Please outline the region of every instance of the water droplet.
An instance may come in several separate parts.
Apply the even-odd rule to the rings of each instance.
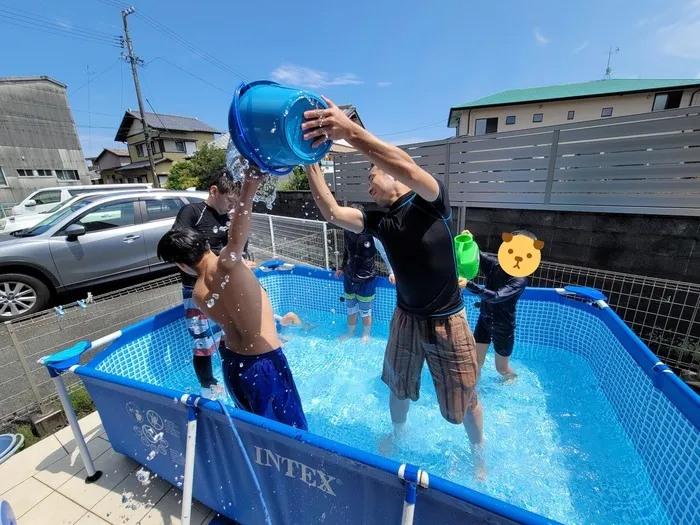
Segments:
[[[335,308],[333,308],[329,311],[333,314],[337,313],[336,312]]]
[[[244,215],[247,215],[248,213],[248,211],[246,210],[244,210]]]
[[[144,486],[146,486],[150,484],[150,472],[142,468],[136,472],[136,477],[139,482]]]
[[[214,293],[213,292],[212,297],[214,300],[218,300],[219,299],[219,295],[218,293]]]
[[[221,289],[223,290],[225,287],[228,281],[223,281],[225,282],[221,282]]]
[[[242,368],[244,366],[243,363],[239,363],[239,367]]]
[[[333,221],[335,218],[332,214],[330,217],[330,221]]]
[[[230,279],[230,277],[227,273],[224,277],[225,282],[228,283]]]
[[[231,223],[231,222],[230,220],[226,222],[226,227],[230,227]]]
[[[371,244],[369,241],[367,241],[364,243],[364,247],[366,248],[369,248]]]
[[[275,133],[276,131],[276,125],[273,125],[273,126],[270,131],[270,133]]]
[[[152,450],[151,451],[147,456],[147,460],[150,461],[154,459],[156,455],[156,451]]]
[[[206,302],[208,308],[212,308],[215,304],[215,300],[213,299],[211,299]]]
[[[217,226],[214,226],[213,229],[213,233],[216,233],[214,234],[218,233],[219,229]]]

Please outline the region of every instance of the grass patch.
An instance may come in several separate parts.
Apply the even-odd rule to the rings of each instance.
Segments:
[[[80,419],[90,414],[96,410],[94,404],[87,391],[83,386],[69,393],[70,400],[78,419]]]
[[[10,433],[19,434],[24,435],[24,442],[23,446],[19,449],[20,451],[25,449],[40,441],[41,438],[34,434],[31,425],[27,424],[22,424],[14,426],[10,429]]]

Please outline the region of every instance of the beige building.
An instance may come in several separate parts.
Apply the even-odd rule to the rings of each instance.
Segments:
[[[159,185],[165,184],[172,165],[193,155],[200,146],[211,142],[222,132],[217,129],[195,118],[165,114],[145,113],[146,121],[151,131],[153,151]],[[126,142],[131,163],[107,172],[107,178],[102,177],[103,183],[123,183],[154,182],[150,169],[143,128],[137,112],[128,110],[123,118],[114,141]]]
[[[448,126],[456,129],[456,135],[477,135],[518,130],[651,112],[700,105],[700,80],[610,79],[583,83],[503,91],[462,105],[451,107]]]

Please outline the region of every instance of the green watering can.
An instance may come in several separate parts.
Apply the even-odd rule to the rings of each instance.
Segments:
[[[477,276],[479,269],[479,248],[470,232],[465,232],[455,237],[455,250],[459,277],[471,280]]]

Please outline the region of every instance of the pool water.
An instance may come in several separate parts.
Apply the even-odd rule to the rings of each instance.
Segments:
[[[405,436],[390,448],[383,439],[391,433],[391,425],[388,408],[389,392],[380,378],[388,329],[387,324],[375,324],[370,342],[362,344],[359,336],[341,343],[337,340],[346,330],[344,316],[297,310],[302,319],[317,326],[308,330],[296,327],[283,328],[282,335],[287,341],[284,348],[299,390],[311,432],[360,449],[418,465],[429,472],[563,523],[574,524],[646,523],[660,525],[670,523],[662,504],[653,490],[642,462],[618,421],[588,364],[579,356],[554,348],[516,345],[511,364],[518,374],[516,380],[503,381],[495,369],[490,350],[478,389],[484,412],[485,454],[489,472],[485,483],[475,479],[465,431],[461,425],[453,425],[442,419],[428,369],[424,367],[419,401],[411,404]]]

